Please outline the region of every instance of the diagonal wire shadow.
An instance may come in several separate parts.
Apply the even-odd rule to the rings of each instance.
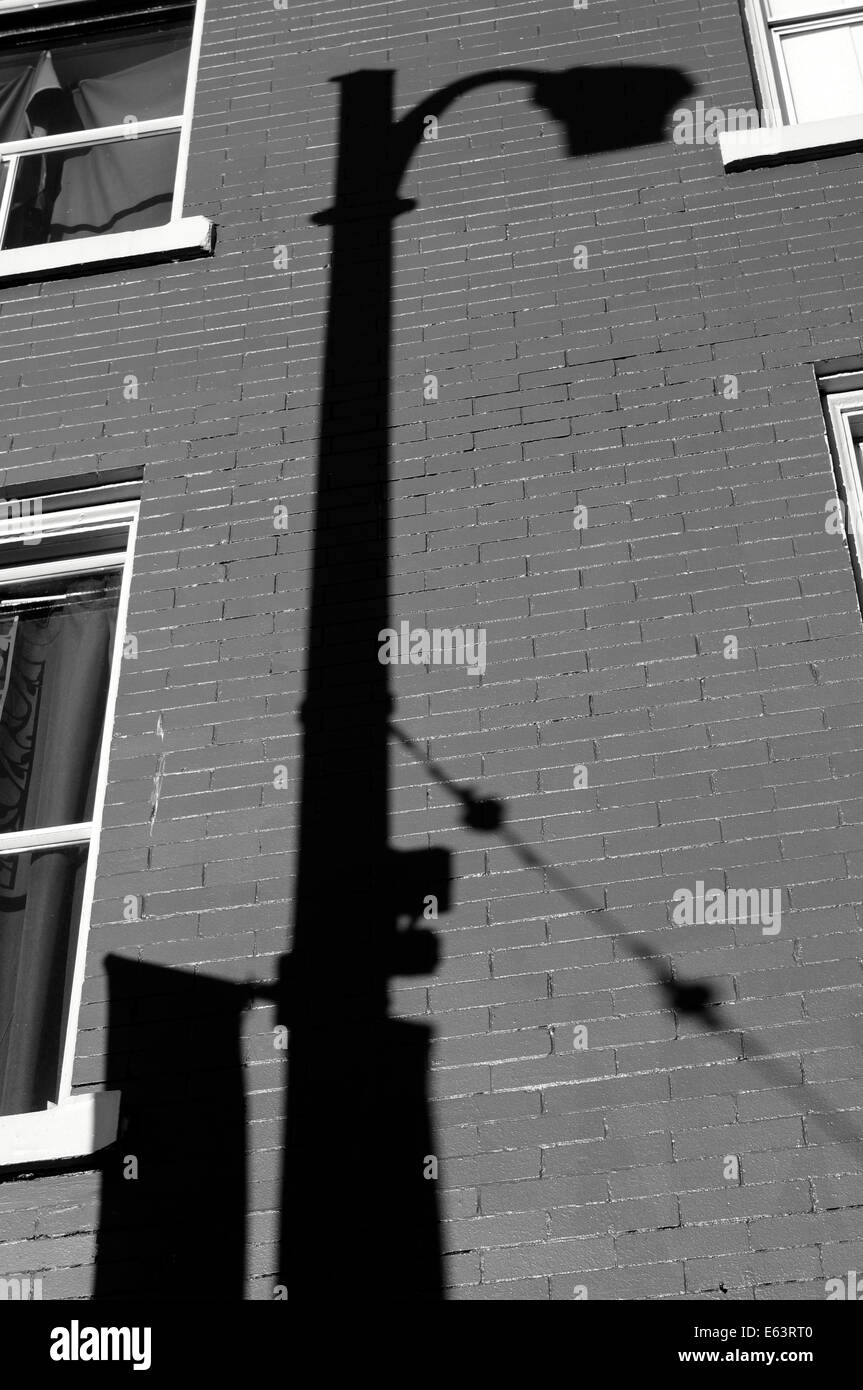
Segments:
[[[818,1103],[825,1114],[807,1110],[800,1111],[812,1125],[820,1126],[823,1133],[845,1145],[863,1145],[863,1134],[850,1124],[815,1084],[807,1082],[748,1033],[738,1028],[725,1014],[706,982],[677,980],[645,942],[632,934],[607,910],[598,911],[587,896],[567,876],[536,853],[534,849],[505,823],[505,803],[497,798],[480,796],[473,788],[455,783],[400,726],[390,721],[390,732],[408,753],[424,767],[429,777],[464,808],[463,823],[468,829],[497,835],[527,867],[542,873],[550,885],[580,913],[586,913],[631,956],[642,963],[665,1007],[677,1017],[689,1017],[708,1032],[720,1036],[737,1034],[743,1046],[743,1058],[774,1088],[802,1087],[804,1096]],[[863,1170],[863,1151],[855,1160]]]

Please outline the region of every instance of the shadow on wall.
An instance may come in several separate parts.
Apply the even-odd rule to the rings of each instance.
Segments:
[[[771,1089],[797,1089],[802,1092],[800,1110],[821,1137],[859,1149],[857,1164],[863,1169],[863,1135],[817,1086],[806,1080],[799,1058],[775,1058],[752,1034],[739,1029],[723,1011],[721,1000],[705,981],[678,976],[663,946],[662,931],[652,931],[649,937],[640,937],[627,930],[610,911],[597,909],[591,895],[578,888],[560,869],[544,860],[523,838],[506,824],[506,804],[497,798],[480,796],[472,787],[454,782],[439,765],[433,763],[399,725],[392,724],[392,733],[398,742],[463,809],[463,825],[473,830],[498,837],[525,866],[536,871],[545,885],[561,895],[589,923],[614,938],[615,960],[631,957],[639,961],[656,991],[661,1004],[676,1020],[678,1036],[697,1027],[725,1038],[734,1060],[745,1060]]]
[[[279,1276],[292,1298],[324,1296],[335,1284],[355,1297],[434,1301],[443,1297],[436,1184],[427,1177],[434,1150],[427,1095],[431,1029],[424,1023],[398,1021],[389,1015],[389,981],[433,973],[437,957],[435,937],[417,925],[428,895],[446,909],[450,869],[446,851],[396,851],[388,845],[388,744],[393,703],[386,666],[378,660],[379,632],[390,626],[389,523],[390,368],[394,221],[416,205],[400,197],[399,185],[431,115],[439,119],[457,99],[487,85],[527,84],[535,104],[562,129],[570,158],[661,141],[670,112],[693,89],[682,73],[665,67],[579,67],[556,73],[534,68],[501,69],[465,77],[433,94],[395,121],[393,71],[358,71],[338,79],[341,97],[335,203],[312,220],[332,231],[303,734],[303,770],[292,948],[277,986],[257,993],[275,1000],[291,1039]],[[129,1127],[117,1152],[140,1155],[139,1180],[124,1180],[121,1157],[106,1179],[96,1298],[157,1287],[163,1297],[181,1297],[203,1270],[219,1270],[224,1291],[241,1297],[244,1121],[238,1062],[238,1017],[246,991],[171,970],[111,962],[111,1085],[122,1089]],[[210,1111],[210,1086],[224,1091]]]
[[[172,1302],[243,1297],[247,1206],[246,1165],[247,1137],[240,1032],[248,991],[244,986],[201,977],[186,971],[111,957],[106,960],[110,994],[107,1088],[122,1091],[119,1141],[104,1158],[95,1299],[138,1298]]]
[[[335,204],[313,221],[331,229],[331,265],[326,328],[306,686],[303,708],[303,766],[293,945],[282,997],[282,1021],[291,1029],[285,1181],[282,1201],[281,1278],[293,1297],[319,1294],[337,1271],[341,1285],[404,1301],[442,1298],[439,1226],[431,1161],[436,1157],[426,1093],[431,1030],[425,1022],[398,1023],[389,1016],[388,982],[432,973],[435,939],[417,926],[424,902],[433,896],[444,911],[450,870],[443,851],[397,851],[388,845],[388,725],[393,702],[387,667],[379,661],[379,633],[390,626],[390,522],[388,513],[393,249],[394,219],[415,207],[399,195],[402,178],[432,115],[439,120],[457,99],[482,87],[526,83],[536,104],[563,128],[570,156],[661,139],[671,106],[690,90],[688,80],[668,69],[572,69],[562,73],[515,67],[465,77],[431,95],[399,120],[394,119],[394,73],[364,70],[341,77]]]

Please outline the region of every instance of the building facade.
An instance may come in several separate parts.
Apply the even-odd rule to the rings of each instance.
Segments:
[[[328,1270],[384,1299],[821,1300],[863,1264],[860,935],[863,906],[863,641],[856,540],[863,532],[863,378],[861,220],[863,6],[789,0],[429,0],[429,4],[118,0],[109,5],[0,3],[0,332],[3,422],[0,600],[2,835],[0,846],[0,1285],[7,1298],[314,1296]]]

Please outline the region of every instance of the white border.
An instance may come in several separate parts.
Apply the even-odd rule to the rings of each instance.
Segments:
[[[89,839],[90,844],[78,923],[73,925],[74,938],[69,947],[74,956],[65,1014],[64,1035],[56,1104],[49,1104],[46,1110],[0,1117],[0,1165],[84,1155],[111,1143],[116,1136],[119,1092],[72,1094],[72,1079],[85,971],[87,946],[98,862],[99,842],[108,776],[109,757],[124,644],[140,503],[127,501],[98,507],[99,521],[106,522],[112,512],[114,524],[129,526],[118,605],[115,636]],[[83,509],[70,511],[69,538],[88,533],[73,524]],[[74,838],[83,827],[66,827]]]

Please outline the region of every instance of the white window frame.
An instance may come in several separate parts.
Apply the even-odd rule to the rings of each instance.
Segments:
[[[845,530],[849,543],[853,544],[858,573],[858,584],[863,576],[863,447],[863,374],[839,378],[822,383],[830,444],[842,487],[846,509]]]
[[[126,501],[47,512],[39,518],[43,534],[68,539],[70,548],[81,552],[65,558],[5,567],[2,552],[9,546],[32,546],[32,520],[13,517],[0,522],[0,589],[13,578],[17,581],[111,569],[121,571],[116,628],[91,822],[0,835],[0,855],[10,850],[35,849],[46,843],[89,843],[79,921],[72,925],[73,962],[57,1097],[45,1110],[0,1117],[0,1166],[87,1155],[112,1142],[116,1138],[120,1092],[97,1091],[72,1094],[72,1082],[91,917],[114,718],[121,667],[139,511],[138,501]],[[86,537],[117,528],[127,529],[126,547],[121,551],[88,552]]]
[[[64,269],[79,269],[92,264],[141,261],[213,252],[214,230],[211,220],[200,216],[185,218],[183,213],[196,88],[207,0],[196,0],[183,109],[179,115],[78,132],[0,143],[0,164],[9,164],[0,202],[0,245],[6,228],[19,158],[48,150],[112,143],[133,138],[149,138],[171,132],[179,132],[177,163],[171,213],[168,222],[154,228],[84,237],[50,244],[0,250],[0,281],[37,278]],[[0,16],[52,8],[60,3],[67,5],[83,4],[86,0],[0,0]]]
[[[863,6],[857,4],[854,9],[822,17],[814,17],[804,27],[798,24],[781,23],[770,26],[779,39],[786,34],[793,34],[802,30],[808,33],[847,26],[850,17],[863,18]],[[786,63],[784,45],[778,41],[775,46],[775,55],[776,67],[779,79],[779,95],[786,124],[802,124],[794,109],[794,98]]]
[[[863,0],[786,0],[786,9],[793,7],[793,13],[777,18],[771,8],[772,0],[743,0],[744,16],[755,68],[756,84],[761,104],[761,125],[759,129],[721,132],[718,141],[726,170],[741,169],[863,147],[863,113],[821,120],[798,122],[793,118],[793,103],[782,53],[782,45],[774,40],[773,34],[836,26],[847,22],[850,15],[863,15]]]

